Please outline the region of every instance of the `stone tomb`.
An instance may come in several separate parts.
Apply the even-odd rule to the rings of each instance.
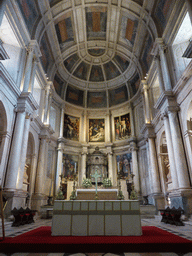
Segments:
[[[98,200],[100,201],[89,201],[77,200],[73,201],[61,200],[55,200],[54,205],[52,224],[52,236],[92,236],[96,235],[107,236],[141,236],[142,234],[140,212],[140,208],[139,201],[134,200],[120,201],[116,200],[106,201]]]

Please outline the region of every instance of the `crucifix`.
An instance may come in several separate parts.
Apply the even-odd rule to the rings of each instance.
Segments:
[[[98,174],[97,169],[95,170],[95,174],[90,176],[93,178],[95,178],[96,192],[95,198],[97,201],[98,197],[97,192],[97,188],[98,178],[102,176]]]

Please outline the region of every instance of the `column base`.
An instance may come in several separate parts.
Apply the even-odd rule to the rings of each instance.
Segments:
[[[169,197],[171,202],[171,208],[174,207],[177,209],[180,207],[184,210],[184,214],[188,219],[192,213],[192,189],[177,189],[179,190],[175,190],[169,193]]]
[[[28,193],[27,191],[19,190],[4,189],[3,191],[3,195],[7,201],[7,205],[6,205],[4,213],[6,219],[7,218],[11,215],[11,210],[14,208],[20,209],[22,206],[22,208],[26,208],[27,207],[26,203],[27,203],[26,199],[28,195]]]
[[[42,206],[47,205],[48,196],[44,195],[45,194],[41,194],[37,193],[39,194],[33,194],[31,200],[31,209],[33,209],[38,211],[39,214],[41,207]]]
[[[154,193],[148,196],[148,203],[151,204],[155,205],[156,209],[156,214],[158,214],[159,209],[164,209],[165,207],[165,198],[163,194],[164,193]]]

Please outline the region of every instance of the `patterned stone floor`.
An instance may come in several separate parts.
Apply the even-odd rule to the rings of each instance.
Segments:
[[[76,254],[65,253],[22,253],[6,254],[0,253],[0,256],[192,256],[192,249],[191,252],[186,254],[169,253],[168,252],[164,253],[158,252],[160,253],[131,253],[125,252],[120,254],[112,253],[113,252],[105,253],[74,253]],[[192,241],[192,220],[190,221],[186,221],[184,226],[177,227],[173,225],[162,223],[161,222],[161,218],[160,216],[156,216],[156,218],[152,219],[142,219],[142,226],[155,226],[170,232],[177,235],[188,239]],[[38,227],[43,226],[51,226],[52,219],[37,219],[36,218],[35,223],[26,226],[16,227],[11,227],[12,222],[6,222],[5,225],[5,233],[6,237],[13,237],[29,231]],[[1,229],[0,231],[0,236],[2,236],[1,232],[3,231]]]

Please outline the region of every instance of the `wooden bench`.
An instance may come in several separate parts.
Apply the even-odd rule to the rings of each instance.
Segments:
[[[171,208],[167,207],[166,209],[159,209],[160,212],[162,217],[161,222],[162,222],[178,226],[184,226],[184,224],[181,219],[181,215],[185,212],[184,211],[180,206],[177,210],[175,207]]]

